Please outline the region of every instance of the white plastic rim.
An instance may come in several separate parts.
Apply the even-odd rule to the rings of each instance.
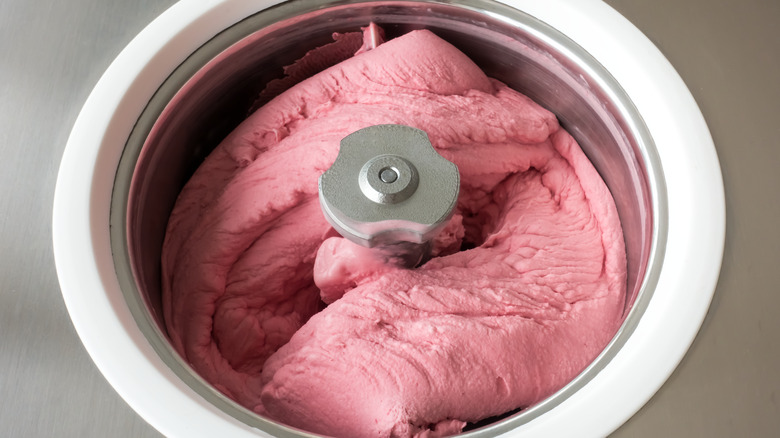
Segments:
[[[719,274],[725,235],[725,205],[720,167],[706,123],[685,84],[656,47],[628,21],[600,0],[504,0],[504,3],[544,21],[583,47],[613,75],[641,114],[656,144],[668,191],[668,239],[660,276],[646,311],[629,339],[602,371],[577,392],[550,411],[503,435],[528,437],[565,436],[606,436],[627,420],[662,386],[689,348],[707,312]],[[65,303],[83,344],[106,379],[134,410],[164,435],[175,437],[248,437],[269,436],[223,413],[186,385],[162,362],[138,328],[124,300],[114,270],[109,233],[109,210],[114,176],[125,142],[141,112],[160,84],[192,52],[222,30],[248,16],[276,4],[279,0],[182,0],[145,28],[119,55],[99,81],[86,102],[74,126],[63,155],[54,198],[53,245],[57,270]]]

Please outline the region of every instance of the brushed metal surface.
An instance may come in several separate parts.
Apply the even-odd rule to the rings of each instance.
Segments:
[[[723,270],[711,310],[691,350],[665,386],[638,414],[613,435],[619,437],[776,436],[780,428],[780,321],[775,314],[780,304],[780,230],[776,225],[779,214],[780,154],[780,89],[775,84],[780,72],[780,44],[775,25],[780,19],[780,3],[773,0],[607,0],[651,38],[676,67],[697,100],[709,124],[720,157],[726,188],[728,224]],[[0,8],[0,244],[0,435],[12,437],[160,437],[124,404],[98,372],[75,335],[59,292],[51,250],[51,205],[58,164],[71,126],[87,95],[111,60],[131,38],[174,0],[73,0],[66,2],[30,2],[23,0],[2,0]]]
[[[724,181],[727,211],[725,252],[720,278],[711,307],[697,338],[680,365],[654,398],[616,433],[614,437],[767,437],[780,435],[780,319],[775,315],[780,304],[780,230],[777,225],[780,212],[780,92],[775,80],[780,76],[780,40],[776,26],[780,19],[780,2],[773,0],[608,0],[607,2],[628,18],[656,44],[675,67],[690,89],[708,124],[720,159]]]
[[[51,222],[53,191],[60,159],[71,128],[81,107],[92,88],[111,61],[142,28],[168,7],[173,1],[74,0],[63,2],[30,2],[23,0],[2,0],[0,4],[0,188],[0,376],[0,437],[160,437],[122,401],[99,373],[81,344],[70,321],[61,296],[54,268],[51,238]]]

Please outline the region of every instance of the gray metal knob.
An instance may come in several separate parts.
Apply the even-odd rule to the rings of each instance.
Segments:
[[[410,266],[409,255],[423,253],[430,249],[430,241],[446,224],[453,212],[458,198],[460,179],[457,167],[436,152],[424,131],[403,125],[376,125],[359,130],[342,139],[339,153],[334,163],[319,179],[319,198],[325,217],[342,236],[360,245],[368,247],[382,247],[388,254],[404,258],[403,265]]]

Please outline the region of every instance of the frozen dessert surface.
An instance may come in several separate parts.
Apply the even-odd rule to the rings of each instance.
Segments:
[[[607,344],[622,322],[626,268],[622,231],[610,192],[572,137],[561,128],[553,114],[484,73],[461,52],[429,31],[414,31],[360,53],[297,84],[256,111],[216,148],[183,189],[169,221],[162,259],[165,319],[172,344],[204,378],[242,405],[273,419],[312,432],[341,437],[445,436],[459,433],[466,424],[536,403],[561,388],[585,368]],[[354,131],[377,124],[403,124],[424,130],[439,153],[459,167],[462,188],[454,217],[434,243],[434,258],[417,269],[405,270],[377,262],[331,229],[319,209],[317,179],[335,160],[341,139]]]

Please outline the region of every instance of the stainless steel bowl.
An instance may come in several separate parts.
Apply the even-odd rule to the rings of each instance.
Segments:
[[[253,427],[277,436],[310,436],[259,416],[234,403],[198,376],[172,348],[165,333],[161,305],[160,255],[166,224],[179,191],[208,153],[246,116],[256,97],[268,82],[283,75],[282,69],[311,49],[331,41],[331,33],[357,30],[373,21],[383,26],[389,38],[420,28],[428,28],[466,53],[489,74],[528,96],[557,115],[562,125],[574,136],[610,188],[616,203],[625,236],[628,270],[625,322],[603,353],[571,383],[537,405],[494,421],[474,426],[466,436],[491,436],[511,430],[549,411],[587,384],[619,351],[642,316],[659,274],[667,233],[664,179],[653,141],[638,111],[611,75],[589,53],[550,26],[518,10],[487,0],[455,1],[392,1],[364,2],[346,1],[286,2],[252,15],[219,33],[193,53],[164,81],[139,117],[127,141],[115,176],[110,218],[113,259],[122,292],[138,326],[165,364],[195,391],[224,412]]]

